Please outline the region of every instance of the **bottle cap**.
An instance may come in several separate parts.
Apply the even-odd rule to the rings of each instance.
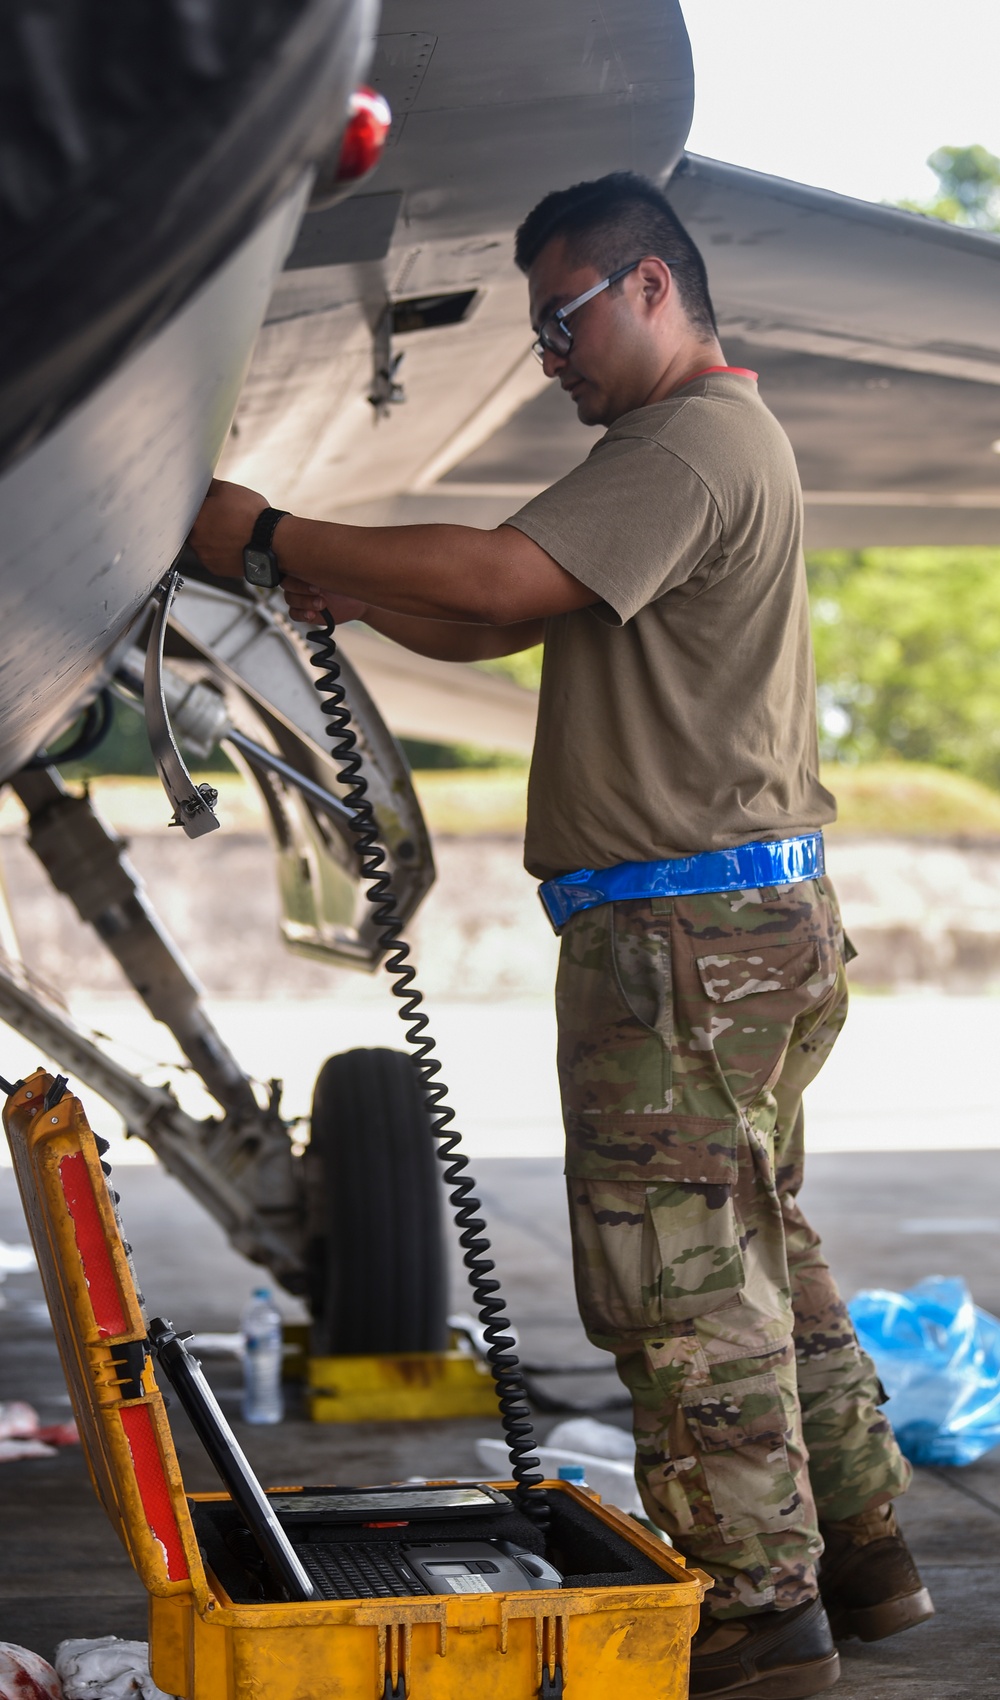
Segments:
[[[586,1473],[583,1465],[568,1465],[558,1467],[558,1479],[578,1485],[585,1485]]]
[[[264,1286],[254,1288],[252,1295],[254,1298],[271,1299],[271,1289]]]

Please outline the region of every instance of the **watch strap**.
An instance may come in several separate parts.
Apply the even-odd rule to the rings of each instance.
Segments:
[[[275,529],[281,519],[288,516],[288,511],[266,507],[258,516],[255,522],[248,547],[258,550],[270,550]]]

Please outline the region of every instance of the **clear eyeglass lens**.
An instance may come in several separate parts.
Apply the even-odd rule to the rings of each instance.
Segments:
[[[543,360],[546,352],[551,352],[561,357],[568,354],[572,346],[572,338],[568,330],[555,319],[548,319],[541,328],[540,332],[533,345],[534,351],[539,360]]]

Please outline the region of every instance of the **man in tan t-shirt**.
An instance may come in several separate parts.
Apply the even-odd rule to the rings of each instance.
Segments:
[[[801,542],[801,495],[790,444],[757,392],[755,373],[718,367],[691,377],[663,400],[630,412],[613,423],[584,463],[508,521],[599,594],[601,602],[549,624],[530,790],[526,866],[543,880],[578,866],[673,857],[820,828],[835,817],[834,800],[818,781],[813,667]]]
[[[692,1655],[691,1694],[806,1696],[831,1686],[839,1669],[821,1594],[836,1632],[876,1639],[919,1621],[932,1611],[890,1507],[910,1477],[879,1404],[882,1393],[796,1198],[802,1178],[802,1091],[826,1057],[846,1014],[844,943],[834,893],[823,873],[821,828],[836,811],[818,776],[799,482],[788,440],[757,394],[755,374],[725,366],[700,255],[660,192],[644,179],[623,172],[546,197],[518,231],[516,259],[528,278],[537,353],[587,423],[607,428],[583,464],[492,533],[461,526],[351,527],[267,511],[264,497],[232,485],[213,484],[191,539],[211,571],[240,577],[245,544],[268,534],[294,617],[360,618],[412,650],[442,659],[472,661],[546,644],[524,858],[563,937],[557,994],[568,1191],[579,1307],[590,1338],[612,1352],[633,1399],[638,1486],[651,1519],[714,1580]]]

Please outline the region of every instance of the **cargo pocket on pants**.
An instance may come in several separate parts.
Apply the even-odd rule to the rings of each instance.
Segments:
[[[682,1325],[738,1300],[745,1286],[746,1274],[741,1245],[741,1229],[737,1220],[731,1188],[725,1185],[675,1184],[647,1185],[645,1225],[649,1263],[655,1268],[655,1280],[649,1292],[648,1308],[656,1327]]]
[[[577,1297],[584,1324],[591,1335],[619,1338],[668,1330],[737,1300],[746,1281],[738,1228],[730,1188],[568,1177],[567,1184]]]
[[[691,1014],[691,1036],[687,1043],[692,1057],[714,1062],[719,1082],[736,1107],[745,1112],[762,1098],[778,1080],[797,1021],[828,999],[837,980],[838,960],[832,945],[826,939],[808,939],[782,944],[761,943],[754,948],[701,956],[694,959],[703,1004],[700,1024]],[[698,1079],[696,1067],[690,1081]]]
[[[784,1412],[778,1380],[774,1374],[766,1373],[738,1381],[699,1387],[682,1396],[681,1405],[698,1453],[723,1539],[734,1543],[756,1535],[778,1533],[794,1525],[800,1502],[788,1456]]]

